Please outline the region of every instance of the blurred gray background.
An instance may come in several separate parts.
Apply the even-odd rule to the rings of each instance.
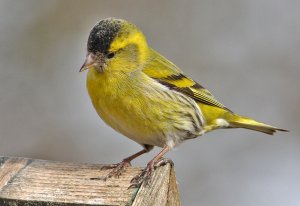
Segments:
[[[174,160],[183,205],[236,206],[283,206],[300,206],[300,139],[299,135],[300,103],[300,0],[234,0],[218,1],[214,0],[190,1],[57,1],[21,0],[23,1],[0,0],[0,155],[9,156],[18,156],[63,161],[75,161],[97,163],[114,163],[142,148],[138,145],[114,131],[100,120],[93,108],[87,93],[85,85],[86,74],[77,72],[85,59],[86,43],[91,27],[100,19],[113,16],[130,20],[139,26],[148,38],[149,44],[180,67],[190,76],[206,87],[222,102],[234,111],[279,127],[290,129],[291,133],[282,133],[272,136],[240,129],[215,131],[197,139],[186,142],[166,156]],[[158,151],[157,149],[132,163],[137,166],[144,166]]]

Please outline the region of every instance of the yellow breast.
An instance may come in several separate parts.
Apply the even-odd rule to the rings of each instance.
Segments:
[[[138,88],[139,84],[133,75],[131,78],[122,72],[110,72],[98,73],[95,69],[90,69],[87,79],[87,88],[93,104],[100,117],[109,125],[116,130],[137,142],[141,144],[158,144],[163,140],[158,140],[152,136],[162,136],[161,131],[163,125],[154,124],[153,121],[155,118],[158,122],[160,117],[159,111],[152,110],[151,113],[145,114],[148,109],[149,111],[150,103],[142,93],[142,91]]]

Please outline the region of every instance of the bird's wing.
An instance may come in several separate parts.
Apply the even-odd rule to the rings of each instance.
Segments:
[[[143,72],[150,77],[154,79],[161,84],[166,86],[171,89],[193,98],[197,102],[203,103],[205,104],[214,106],[225,109],[229,111],[225,106],[215,99],[213,95],[209,91],[199,84],[186,76],[182,72],[178,67],[155,51],[154,52],[154,58],[149,61],[144,65]]]

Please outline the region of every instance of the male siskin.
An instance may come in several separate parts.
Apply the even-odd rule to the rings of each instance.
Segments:
[[[132,180],[132,185],[140,185],[145,179],[148,183],[155,166],[165,163],[166,160],[162,158],[164,154],[185,140],[192,139],[219,128],[245,128],[265,133],[271,135],[277,131],[288,131],[283,129],[277,128],[234,113],[217,100],[209,91],[187,76],[175,65],[160,54],[148,46],[146,39],[142,32],[133,24],[124,20],[112,18],[108,18],[100,21],[93,27],[88,38],[86,59],[80,71],[88,69],[87,82],[87,88],[93,104],[98,114],[106,123],[119,132],[143,146],[143,150],[110,167],[114,169],[105,177],[119,176],[134,158],[148,152],[155,146],[163,148],[161,152],[152,159],[141,173]]]

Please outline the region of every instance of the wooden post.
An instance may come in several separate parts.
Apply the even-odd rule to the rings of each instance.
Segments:
[[[51,161],[9,157],[0,157],[0,206],[7,206],[76,206],[121,205],[127,206],[131,205],[136,206],[175,206],[180,205],[179,193],[174,169],[170,164],[157,168],[152,179],[150,187],[143,184],[140,188],[132,188],[128,189],[131,179],[141,171],[141,168],[133,167],[126,168],[125,172],[118,178],[112,178],[106,181],[101,180],[109,171],[100,169],[104,165],[93,164],[57,162]]]

